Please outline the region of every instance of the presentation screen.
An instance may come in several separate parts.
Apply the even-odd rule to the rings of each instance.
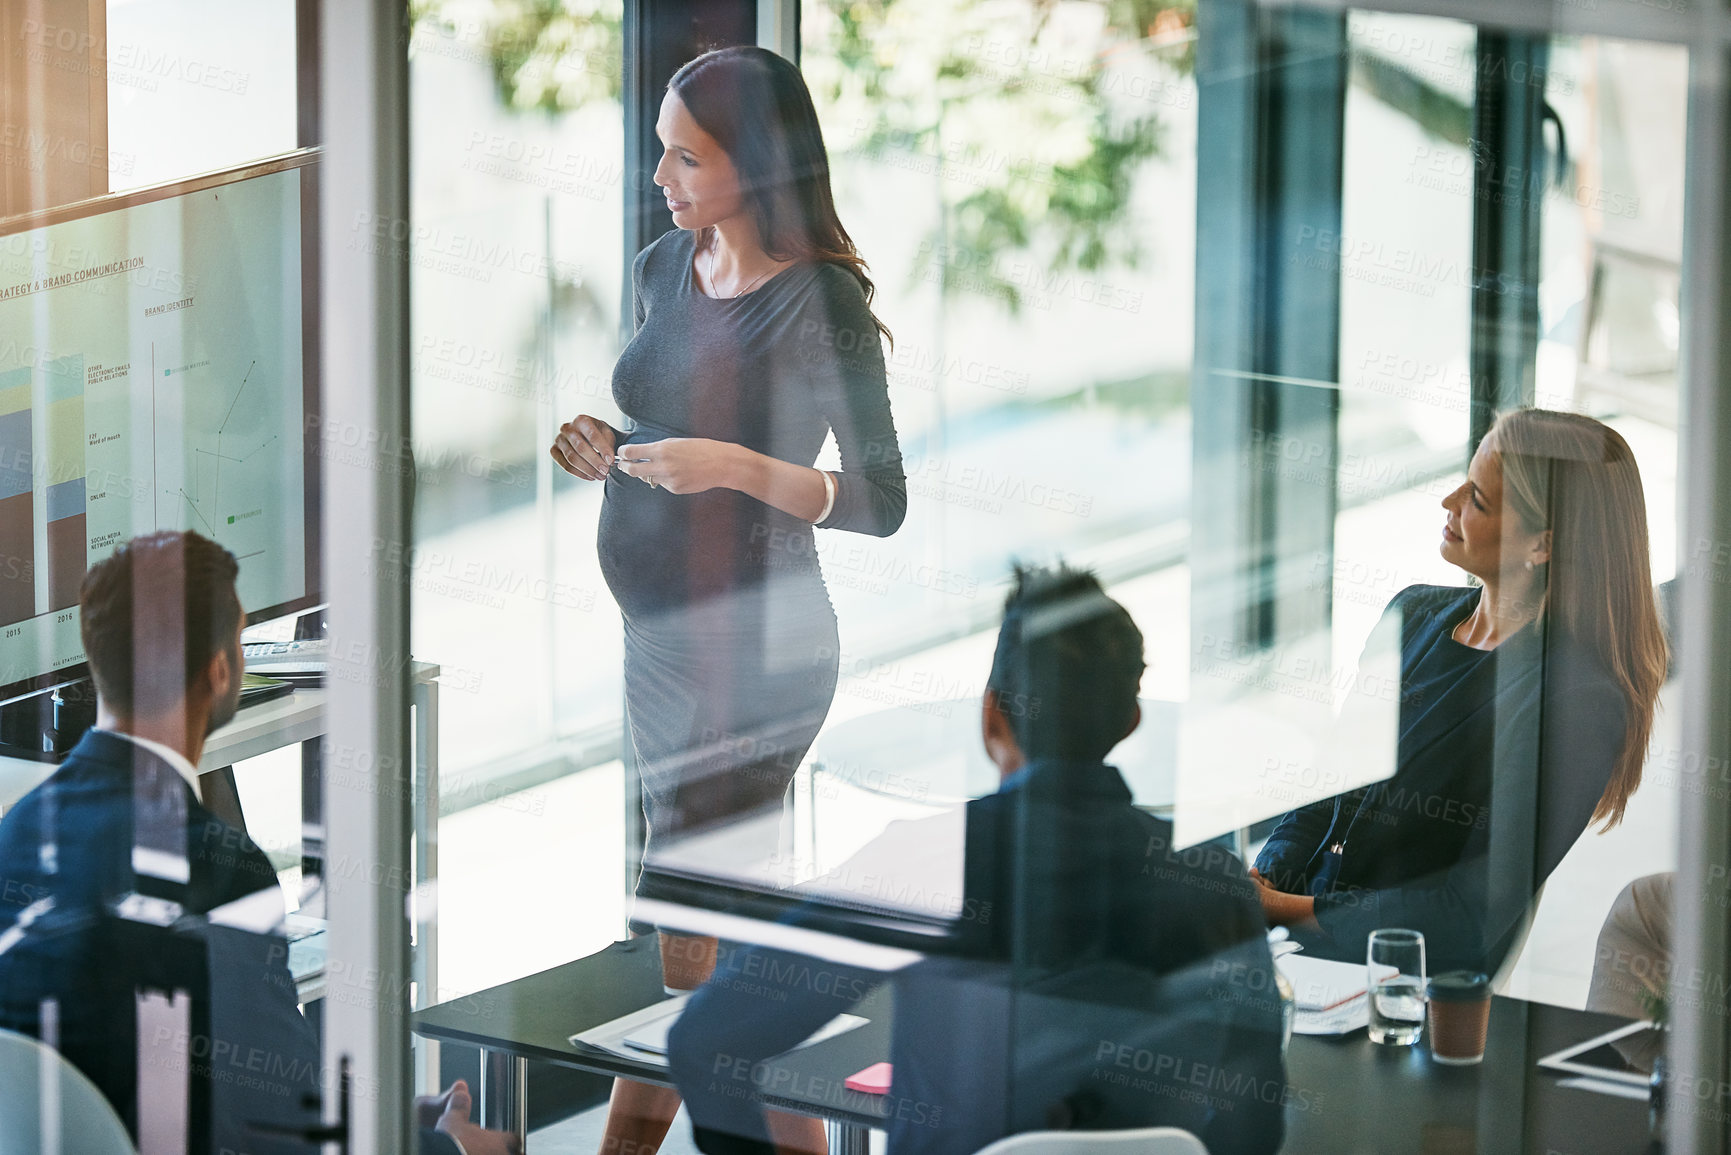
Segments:
[[[63,682],[84,674],[77,605],[85,570],[132,536],[165,529],[194,529],[226,547],[240,561],[239,594],[251,621],[314,604],[316,592],[316,463],[309,462],[306,434],[317,396],[309,384],[305,325],[310,153],[44,214],[0,235],[0,699]]]

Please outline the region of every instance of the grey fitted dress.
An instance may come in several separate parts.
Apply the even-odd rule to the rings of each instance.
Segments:
[[[678,496],[615,470],[606,479],[597,542],[602,573],[625,619],[624,675],[628,729],[639,771],[649,835],[645,864],[668,839],[763,815],[777,807],[831,706],[839,665],[838,627],[817,560],[812,525],[729,488]],[[833,428],[842,462],[833,509],[821,526],[887,537],[901,525],[906,505],[905,475],[890,410],[882,350],[861,287],[846,267],[827,262],[799,261],[738,298],[712,299],[696,288],[692,273],[695,233],[675,229],[642,250],[633,265],[636,331],[613,369],[613,394],[632,427],[621,431],[620,457],[634,444],[687,436],[735,443],[775,458],[810,467]]]

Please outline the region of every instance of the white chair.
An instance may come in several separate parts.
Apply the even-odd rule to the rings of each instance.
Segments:
[[[1206,1147],[1196,1136],[1182,1129],[1170,1127],[1152,1127],[1139,1129],[1108,1131],[1043,1131],[1025,1132],[999,1140],[980,1150],[977,1155],[1130,1155],[1208,1155]]]
[[[121,1120],[95,1085],[59,1054],[31,1037],[0,1029],[0,1132],[0,1155],[138,1155]],[[45,1104],[57,1105],[58,1123],[43,1127],[42,1111]],[[59,1141],[52,1140],[57,1124]]]

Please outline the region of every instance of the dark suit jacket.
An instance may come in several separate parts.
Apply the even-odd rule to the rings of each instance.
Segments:
[[[311,1146],[257,1133],[252,1121],[308,1122],[302,1097],[321,1088],[319,1042],[299,1010],[280,924],[281,903],[274,870],[256,843],[203,808],[189,784],[160,757],[120,735],[91,730],[54,773],[0,820],[0,935],[24,922],[22,938],[0,955],[0,1027],[43,1038],[43,1000],[52,1000],[56,1048],[102,1090],[136,1140],[140,1051],[135,989],[179,989],[192,995],[193,1018],[186,1033],[151,1028],[145,1037],[151,1067],[185,1079],[194,1112],[189,1152],[310,1153]],[[132,894],[179,904],[183,918],[170,927],[115,916],[116,903]],[[276,909],[264,933],[202,919],[250,897]],[[423,1152],[456,1155],[456,1147],[442,1134]]]
[[[967,804],[964,900],[952,955],[932,956],[891,976],[778,951],[732,947],[671,1032],[669,1060],[705,1152],[767,1152],[760,1100],[784,1084],[785,1071],[763,1061],[788,1049],[889,977],[896,986],[888,1128],[890,1155],[973,1151],[1004,1135],[1045,1128],[1102,1130],[1168,1124],[1192,1130],[1217,1154],[1273,1152],[1281,1142],[1286,1091],[1280,1048],[1280,1011],[1259,904],[1235,857],[1212,846],[1173,852],[1170,824],[1135,809],[1120,774],[1108,766],[1049,762],[1026,766],[997,793]]]
[[[1270,836],[1255,865],[1278,889],[1315,895],[1321,937],[1305,937],[1308,951],[1355,962],[1364,959],[1367,935],[1378,927],[1407,927],[1425,933],[1429,970],[1464,968],[1494,972],[1517,939],[1532,897],[1588,825],[1624,742],[1626,708],[1621,692],[1591,654],[1558,631],[1533,623],[1502,644],[1439,698],[1414,693],[1426,657],[1476,605],[1477,589],[1414,586],[1399,593],[1384,614],[1399,615],[1402,686],[1395,771],[1389,780],[1308,805],[1287,815]]]

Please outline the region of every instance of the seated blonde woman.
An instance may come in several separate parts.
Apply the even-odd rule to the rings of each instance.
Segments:
[[[1398,615],[1401,678],[1396,768],[1390,779],[1290,812],[1273,832],[1254,866],[1266,915],[1323,956],[1362,962],[1371,930],[1395,925],[1424,931],[1432,971],[1462,967],[1494,973],[1518,937],[1534,894],[1589,825],[1615,826],[1639,781],[1658,691],[1666,673],[1666,647],[1650,579],[1645,504],[1638,468],[1625,439],[1602,423],[1578,414],[1529,409],[1506,413],[1483,440],[1463,484],[1443,499],[1440,554],[1476,580],[1472,586],[1412,586],[1398,593],[1386,613]]]

